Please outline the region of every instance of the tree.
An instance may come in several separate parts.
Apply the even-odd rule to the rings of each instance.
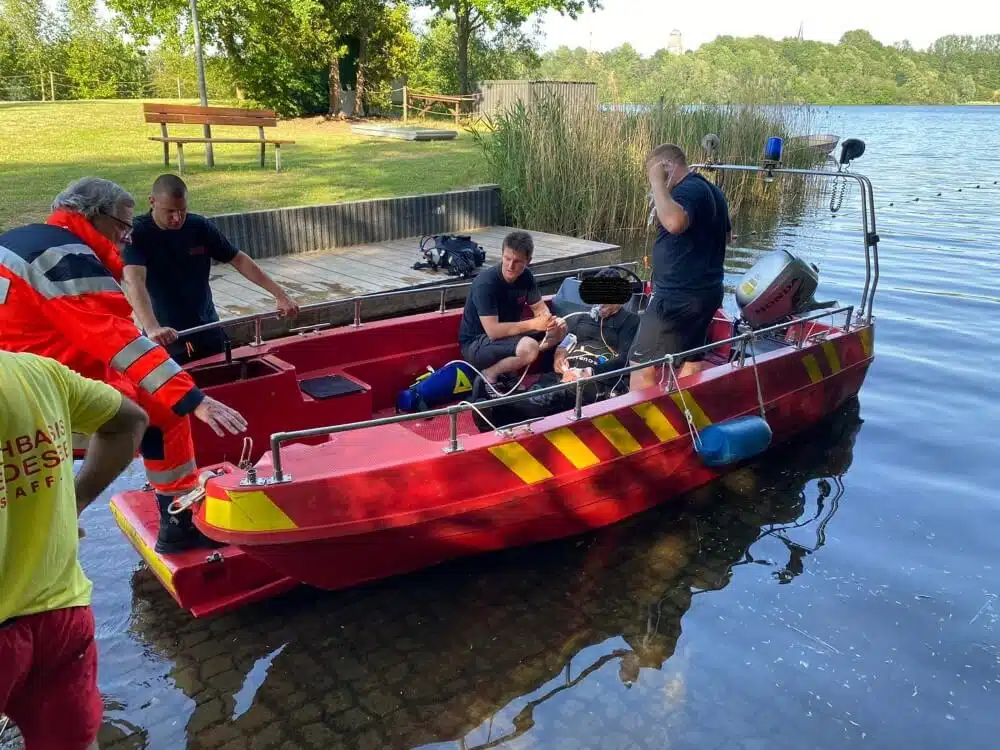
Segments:
[[[434,8],[438,16],[450,18],[454,21],[456,30],[456,52],[457,74],[460,94],[468,94],[472,91],[469,73],[469,44],[475,33],[485,28],[494,29],[498,24],[519,25],[525,22],[533,13],[544,10],[554,10],[575,20],[587,5],[592,11],[601,8],[601,0],[417,0],[417,4]]]
[[[531,38],[518,27],[500,25],[494,34],[488,35],[481,29],[470,37],[468,70],[478,79],[515,79],[527,77],[539,70],[540,59]],[[452,92],[460,90],[457,69],[457,39],[455,22],[448,18],[434,17],[421,37],[414,63],[408,73],[408,85],[417,91]]]
[[[381,85],[383,76],[392,75],[402,66],[399,57],[415,44],[405,21],[407,8],[400,0],[198,0],[203,40],[220,47],[233,78],[253,99],[287,116],[318,112],[339,113],[343,59],[360,28],[371,54],[375,51],[371,40],[377,40],[378,64],[362,66],[363,84]],[[187,0],[108,0],[108,5],[123,15],[130,33],[148,39],[167,30],[183,27],[187,19]]]

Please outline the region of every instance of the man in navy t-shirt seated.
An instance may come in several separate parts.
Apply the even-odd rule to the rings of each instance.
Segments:
[[[564,321],[552,315],[544,301],[531,271],[527,267],[533,255],[533,239],[527,232],[515,230],[504,238],[501,262],[481,271],[472,283],[466,302],[459,332],[459,341],[462,357],[480,371],[490,385],[495,385],[500,376],[522,370],[535,361],[541,352],[551,349],[565,336],[567,329]],[[530,307],[534,317],[522,321],[522,312],[526,305]]]
[[[187,187],[181,179],[171,174],[163,174],[154,182],[149,200],[150,212],[136,218],[132,228],[130,244],[125,247],[124,289],[140,323],[150,338],[167,348],[173,359],[181,364],[223,352],[227,337],[221,327],[178,339],[178,331],[218,321],[219,317],[213,301],[209,280],[212,261],[229,263],[247,279],[271,293],[282,316],[297,314],[298,306],[281,287],[247,255],[235,248],[215,226],[202,216],[187,211]]]
[[[646,158],[647,174],[654,200],[658,231],[653,250],[653,297],[643,316],[628,360],[634,365],[659,359],[670,353],[682,352],[705,345],[713,316],[722,304],[724,263],[727,243],[731,241],[731,226],[727,201],[721,190],[702,176],[689,170],[684,152],[675,144],[660,144]],[[654,366],[634,371],[630,379],[630,392],[655,385],[656,377]],[[685,377],[702,369],[702,355],[694,355],[674,362],[681,364],[677,377]]]

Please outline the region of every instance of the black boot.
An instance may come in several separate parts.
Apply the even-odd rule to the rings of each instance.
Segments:
[[[193,523],[192,511],[188,509],[175,515],[169,514],[168,509],[175,497],[163,495],[156,493],[156,499],[160,513],[160,526],[155,547],[155,552],[163,554],[172,554],[195,548],[217,548],[225,545],[203,535]]]

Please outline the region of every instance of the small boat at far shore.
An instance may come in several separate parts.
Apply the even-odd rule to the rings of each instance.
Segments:
[[[452,401],[427,411],[399,412],[397,396],[423,374],[459,360],[458,332],[462,309],[446,309],[444,287],[440,310],[362,323],[360,298],[319,303],[308,308],[355,304],[355,324],[311,330],[252,344],[185,366],[201,389],[242,412],[249,422],[247,436],[218,436],[200,422],[192,423],[203,488],[178,504],[192,507],[197,528],[225,546],[161,556],[153,550],[159,521],[153,494],[148,488],[116,494],[110,502],[116,522],[177,603],[197,617],[219,614],[304,584],[332,591],[419,570],[456,558],[577,535],[618,522],[703,485],[811,427],[859,393],[874,356],[873,300],[879,274],[872,183],[864,176],[841,169],[865,150],[863,142],[847,139],[837,172],[754,165],[696,164],[694,169],[855,179],[861,189],[865,280],[858,305],[814,302],[819,270],[782,249],[765,254],[736,286],[737,317],[719,308],[702,351],[709,367],[679,379],[671,355],[656,361],[664,375],[657,385],[583,405],[581,388],[589,382],[626,378],[637,366],[550,387],[577,391],[576,406],[560,413],[480,432],[472,412],[531,398],[524,391],[473,405],[463,400],[471,388],[456,387]],[[572,289],[578,278],[565,278],[559,293],[544,298],[557,315],[573,309]],[[199,327],[245,325],[275,314],[263,313]],[[639,284],[629,305],[648,305],[648,285]]]
[[[786,142],[789,150],[808,149],[822,156],[828,156],[836,147],[840,140],[840,136],[833,134],[808,134],[810,135],[795,136],[789,137]]]

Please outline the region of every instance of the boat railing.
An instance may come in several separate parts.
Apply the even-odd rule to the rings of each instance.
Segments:
[[[865,175],[840,169],[836,171],[782,167],[768,165],[739,165],[708,163],[691,164],[691,169],[703,169],[709,171],[757,172],[765,174],[769,178],[776,174],[782,174],[817,177],[836,180],[851,179],[859,183],[862,208],[861,212],[866,270],[865,282],[860,303],[857,309],[858,322],[871,323],[874,296],[879,276],[878,243],[880,239],[876,229],[875,206],[872,182]]]
[[[734,345],[739,347],[734,363],[744,368],[746,347],[751,346],[754,340],[785,331],[793,327],[846,312],[843,331],[850,333],[855,306],[850,305],[793,318],[781,323],[758,329],[752,329],[726,339],[713,342],[675,354],[669,354],[648,363],[627,366],[607,373],[597,374],[543,388],[495,398],[478,405],[485,408],[519,402],[541,395],[575,389],[575,404],[570,419],[574,421],[582,419],[584,387],[588,384],[622,377],[635,371],[662,364],[672,368],[675,361],[695,354],[707,352],[727,345]],[[459,442],[458,418],[461,413],[479,408],[468,402],[460,403],[432,410],[407,413],[361,421],[285,432],[272,433],[270,440],[273,472],[272,477],[258,477],[255,469],[251,469],[240,484],[257,485],[289,482],[293,478],[282,469],[281,445],[286,442],[417,420],[425,420],[448,415],[450,422],[448,443],[443,449],[447,454],[463,450]],[[802,348],[813,336],[812,327],[807,335],[797,339],[793,344]],[[829,329],[825,328],[814,336],[818,337],[827,334]],[[504,429],[509,432],[511,425]]]
[[[319,311],[353,303],[354,309],[353,327],[362,326],[362,306],[365,301],[439,292],[438,313],[446,313],[447,295],[450,290],[467,288],[471,287],[473,280],[460,283],[411,287],[340,298],[305,305],[299,308],[299,314]],[[262,321],[279,318],[279,313],[275,309],[225,319],[178,331],[179,338],[205,331],[221,328],[228,328],[252,323],[254,327],[254,340],[252,345],[259,347],[263,344],[262,329]],[[536,280],[547,280],[560,277],[567,278],[575,275],[579,278],[584,272],[601,270],[609,266],[634,267],[638,265],[638,261],[624,261],[614,263],[555,271],[533,273]],[[289,333],[311,330],[331,325],[327,323],[320,323],[315,325],[292,329]]]

